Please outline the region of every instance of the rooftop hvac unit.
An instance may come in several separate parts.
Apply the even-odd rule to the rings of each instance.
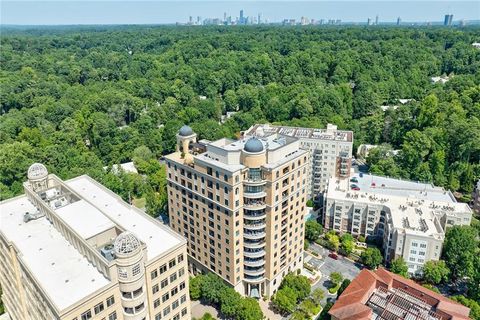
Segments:
[[[109,261],[113,260],[115,259],[114,246],[113,244],[106,244],[100,251],[101,255]]]
[[[24,222],[26,223],[32,220],[35,220],[44,216],[43,212],[42,214],[37,208],[37,211],[35,213],[25,212],[23,219]]]

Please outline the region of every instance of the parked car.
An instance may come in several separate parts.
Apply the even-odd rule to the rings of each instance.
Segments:
[[[355,177],[354,177],[350,179],[350,182],[353,182],[358,183],[358,179]]]
[[[336,253],[332,252],[328,255],[328,256],[333,259],[336,260],[338,260],[338,255]]]
[[[354,187],[352,188],[351,189],[351,190],[358,191],[361,189],[358,187]]]

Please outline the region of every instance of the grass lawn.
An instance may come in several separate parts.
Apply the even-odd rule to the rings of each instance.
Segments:
[[[146,208],[145,207],[146,203],[146,199],[144,198],[140,198],[136,199],[133,199],[132,202],[134,206],[140,209]]]

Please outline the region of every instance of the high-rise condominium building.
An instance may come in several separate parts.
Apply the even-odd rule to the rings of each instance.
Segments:
[[[309,151],[310,163],[307,176],[308,194],[309,198],[318,197],[326,188],[329,177],[347,178],[350,174],[353,143],[353,132],[349,131],[338,130],[336,125],[328,124],[326,129],[303,128],[282,126],[274,126],[267,124],[262,125],[256,125],[248,129],[245,133],[246,136],[268,137],[270,135],[278,134],[297,138],[300,142],[300,147]]]
[[[447,14],[446,16],[445,14],[444,21],[444,26],[451,26],[453,21],[453,14]]]
[[[441,188],[428,184],[362,174],[349,179],[338,180],[334,178],[330,179],[325,198],[324,227],[341,233],[348,232],[355,236],[375,237],[383,240],[383,246],[385,250],[385,259],[389,261],[402,256],[408,264],[410,273],[421,273],[423,265],[427,260],[439,260],[446,229],[454,225],[469,225],[471,221],[472,211],[466,203],[457,203],[452,193]]]
[[[300,149],[300,142],[296,138],[274,135],[262,138],[252,138],[238,140],[222,139],[212,142],[203,140],[197,143],[195,133],[187,126],[183,126],[177,136],[177,151],[167,156],[169,211],[171,227],[188,239],[188,250],[192,270],[213,271],[229,283],[241,294],[254,297],[274,294],[286,274],[303,268],[303,249],[305,204],[308,198],[307,177],[309,162],[308,151]]]
[[[48,174],[46,167],[37,163],[28,169],[28,181],[23,184],[26,194],[0,203],[0,281],[3,291],[2,299],[11,319],[18,320],[64,319],[69,320],[107,319],[111,320],[122,319],[129,320],[190,319],[190,306],[188,292],[187,260],[186,241],[181,237],[141,211],[124,202],[121,198],[88,176],[81,176],[64,182],[53,174]]]

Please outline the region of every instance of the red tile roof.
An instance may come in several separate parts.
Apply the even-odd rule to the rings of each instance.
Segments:
[[[381,268],[375,271],[371,271],[364,268],[345,290],[330,310],[329,313],[334,319],[344,320],[357,319],[370,319],[373,311],[365,305],[368,300],[375,289],[381,286],[390,289],[401,289],[405,292],[420,298],[433,307],[434,311],[444,319],[459,320],[468,320],[470,309],[424,287],[411,280],[405,278]]]

